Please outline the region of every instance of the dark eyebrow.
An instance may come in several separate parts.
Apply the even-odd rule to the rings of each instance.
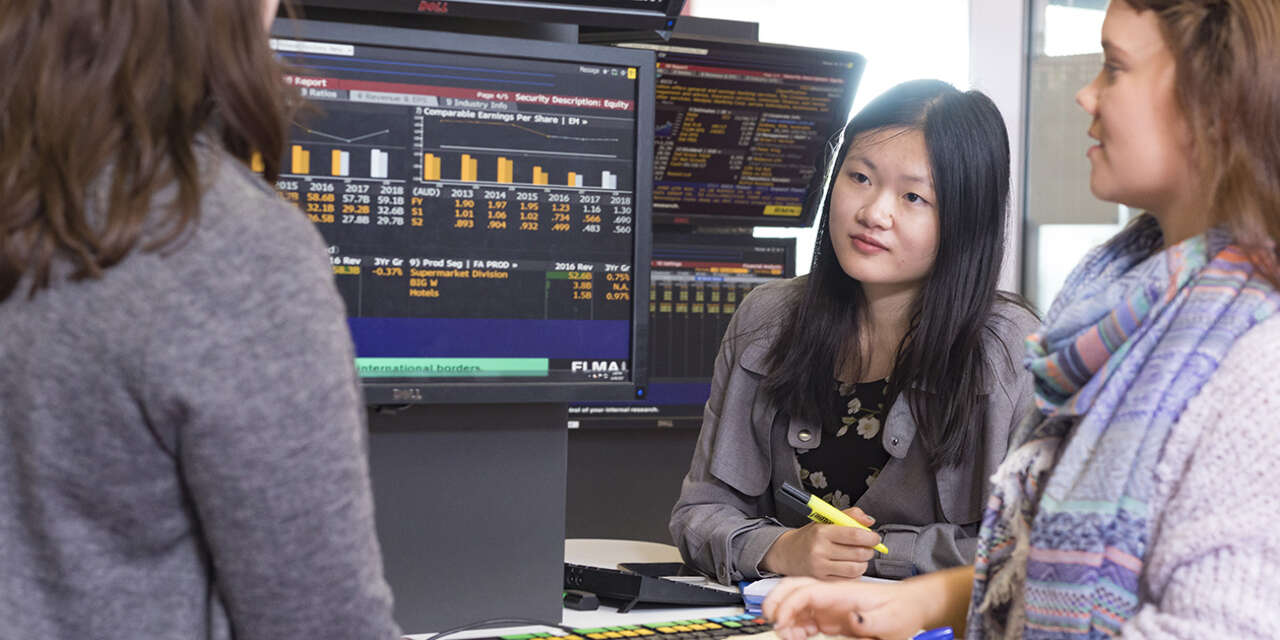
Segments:
[[[864,164],[873,171],[878,171],[878,167],[870,160],[866,157],[861,155],[851,155],[846,162],[853,161],[860,162]],[[905,181],[919,183],[931,187],[930,182],[926,177],[911,174],[907,174],[900,177]]]

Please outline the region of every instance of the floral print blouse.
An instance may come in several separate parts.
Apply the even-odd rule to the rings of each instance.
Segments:
[[[806,450],[798,450],[803,488],[839,509],[846,509],[853,505],[875,481],[890,455],[881,445],[879,439],[883,419],[886,413],[886,395],[888,379],[859,383],[836,383],[834,392],[839,394],[846,411],[836,432],[824,433],[819,447]]]

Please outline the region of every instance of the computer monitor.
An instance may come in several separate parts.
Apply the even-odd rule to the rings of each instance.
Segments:
[[[301,0],[302,6],[396,13],[413,13],[425,15],[517,21],[549,22],[636,29],[668,30],[673,28],[686,0],[449,0],[445,1],[409,0]]]
[[[664,427],[699,428],[719,347],[732,314],[746,294],[761,284],[794,276],[795,238],[757,238],[747,235],[655,233],[654,239],[649,302],[650,339],[648,344],[650,375],[644,399],[612,403],[575,404],[569,407],[570,426],[584,428]]]
[[[846,123],[865,62],[861,55],[848,52],[741,41],[696,34],[682,34],[678,32],[666,42],[617,40],[617,46],[651,50],[657,52],[657,103],[655,116],[654,219],[656,223],[731,226],[810,226],[815,208],[806,206],[806,197],[825,142]],[[610,35],[583,36],[594,41],[609,41]]]
[[[630,398],[645,379],[647,309],[633,298],[648,287],[653,55],[649,52],[358,25],[280,19],[274,25],[272,47],[293,68],[287,78],[315,108],[298,116],[286,149],[278,190],[304,208],[328,243],[337,285],[346,303],[359,371],[369,404],[457,402],[558,402]]]

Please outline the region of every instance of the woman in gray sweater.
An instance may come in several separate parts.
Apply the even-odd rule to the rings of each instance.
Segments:
[[[0,551],[0,638],[191,639],[350,638],[388,640],[398,637],[373,525],[362,407],[344,313],[321,238],[303,215],[272,190],[288,122],[284,84],[263,28],[275,5],[257,0],[73,1],[8,0],[0,5],[0,215]],[[253,150],[262,152],[266,180],[246,166]]]
[[[833,146],[818,194],[822,225],[810,275],[754,290],[736,311],[721,345],[698,444],[669,527],[686,560],[726,582],[772,574],[852,578],[863,574],[902,577],[972,562],[987,480],[1004,456],[1011,427],[1031,406],[1030,376],[1016,363],[1023,339],[1036,324],[1035,315],[996,288],[1003,253],[1009,162],[1004,122],[993,103],[979,92],[961,92],[940,81],[924,80],[901,84],[872,101],[846,127],[842,144]],[[875,531],[812,523],[777,498],[783,482],[808,491],[875,527]],[[873,550],[882,539],[888,553]]]
[[[1076,98],[1091,118],[1091,189],[1096,196],[1147,212],[1081,262],[1028,344],[1027,361],[1036,378],[1037,412],[1020,427],[1008,457],[994,477],[975,564],[891,585],[795,582],[781,584],[764,607],[786,640],[798,640],[816,631],[857,637],[906,638],[923,627],[964,627],[968,638],[1274,639],[1280,637],[1280,463],[1280,379],[1274,372],[1280,353],[1280,143],[1280,5],[1273,0],[1112,0],[1102,27],[1103,68]]]

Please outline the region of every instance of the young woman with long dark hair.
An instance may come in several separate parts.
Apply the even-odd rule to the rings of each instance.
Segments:
[[[323,240],[301,212],[272,189],[287,132],[289,98],[264,26],[276,12],[275,0],[5,0],[0,7],[0,301],[0,636],[16,638],[186,639],[347,638],[390,640],[398,636],[375,533],[364,439],[364,410],[353,368],[353,349]],[[265,177],[249,171],[254,150],[264,159]]]
[[[951,625],[971,640],[1025,638],[1273,639],[1280,637],[1280,544],[1276,533],[1280,528],[1280,376],[1280,276],[1275,242],[1280,238],[1280,6],[1273,0],[1112,0],[1102,26],[1103,66],[1097,77],[1076,96],[1091,118],[1090,187],[1096,197],[1146,211],[1080,263],[1053,304],[1042,327],[1027,342],[1027,361],[1036,378],[1037,409],[1018,429],[1010,454],[995,475],[975,564],[888,585],[784,580],[765,605],[783,639],[798,640],[818,631],[860,638],[906,639],[922,628]]]
[[[1013,417],[1031,406],[1030,378],[1016,361],[1024,339],[1037,318],[1014,298],[996,291],[1003,254],[1009,171],[1008,139],[998,110],[986,96],[925,79],[901,84],[872,101],[844,128],[842,141],[833,147],[814,191],[822,220],[811,274],[758,288],[741,303],[723,339],[697,450],[671,518],[671,531],[686,560],[726,581],[775,574],[854,578],[865,573],[901,577],[971,562],[987,478],[1004,456]],[[779,507],[778,489],[785,482],[807,490],[846,510],[874,530],[806,523],[802,515]],[[878,556],[872,549],[882,539],[890,553]]]

